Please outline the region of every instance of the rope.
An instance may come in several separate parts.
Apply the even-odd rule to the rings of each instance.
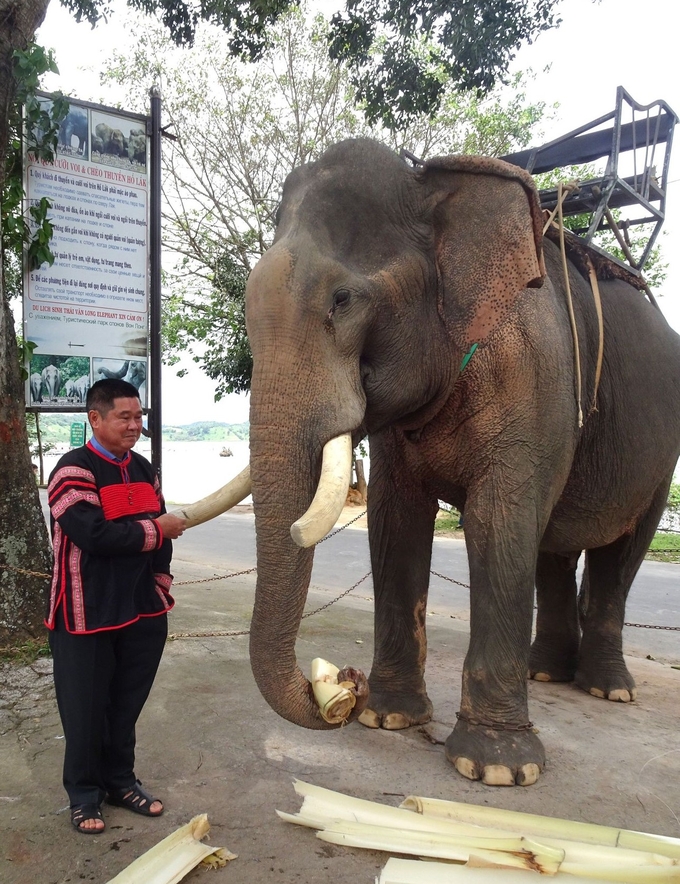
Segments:
[[[565,281],[567,304],[572,332],[574,345],[576,399],[578,408],[578,425],[579,429],[583,427],[583,415],[581,401],[582,381],[580,361],[580,352],[577,328],[573,304],[566,253],[566,248],[564,234],[563,202],[566,197],[562,183],[558,183],[558,203],[557,207],[559,222],[560,248]],[[567,185],[568,189],[572,185]]]
[[[558,184],[558,196],[556,206],[548,216],[544,224],[543,233],[545,234],[557,215],[560,244],[560,250],[565,281],[565,285],[567,304],[574,345],[575,380],[576,394],[578,409],[578,427],[583,428],[582,393],[582,378],[580,360],[580,349],[568,268],[564,230],[563,204],[569,194],[578,188],[577,180]],[[587,257],[589,276],[598,322],[598,351],[593,398],[589,414],[596,409],[599,386],[603,361],[604,337],[604,331],[601,298],[597,276],[590,257]]]
[[[594,299],[598,323],[598,351],[592,405],[590,410],[591,412],[597,409],[597,398],[603,361],[604,338],[603,317],[601,299],[598,281],[596,273],[590,257],[587,258],[589,272],[589,276]]]
[[[543,230],[543,235],[545,235],[548,229],[554,221],[555,215],[562,209],[562,205],[564,201],[570,193],[578,189],[578,182],[575,180],[558,184],[558,199],[555,208],[547,216]]]

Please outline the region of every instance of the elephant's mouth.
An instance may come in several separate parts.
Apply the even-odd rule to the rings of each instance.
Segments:
[[[307,511],[290,528],[292,539],[299,547],[308,548],[319,542],[335,525],[344,505],[351,478],[353,434],[345,433],[328,441],[323,449],[321,473],[315,495]],[[250,466],[247,466],[241,473],[220,489],[207,497],[174,512],[186,521],[189,528],[220,515],[239,503],[251,493]]]

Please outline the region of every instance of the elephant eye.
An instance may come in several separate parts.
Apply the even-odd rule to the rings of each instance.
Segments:
[[[333,300],[333,311],[339,307],[344,306],[349,303],[350,299],[350,292],[344,289],[340,289],[334,293]]]

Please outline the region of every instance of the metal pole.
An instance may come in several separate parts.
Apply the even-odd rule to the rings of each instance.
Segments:
[[[151,121],[150,156],[150,225],[149,232],[150,254],[150,339],[149,358],[151,407],[149,413],[149,425],[151,441],[151,461],[162,482],[162,417],[161,362],[162,345],[161,336],[161,96],[159,87],[155,86],[150,89]]]

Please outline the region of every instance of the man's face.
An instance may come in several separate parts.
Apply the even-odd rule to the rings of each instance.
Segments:
[[[103,416],[96,410],[90,410],[88,416],[95,438],[105,449],[118,457],[123,457],[136,443],[141,435],[143,415],[140,400],[135,397],[114,398],[113,408]]]

